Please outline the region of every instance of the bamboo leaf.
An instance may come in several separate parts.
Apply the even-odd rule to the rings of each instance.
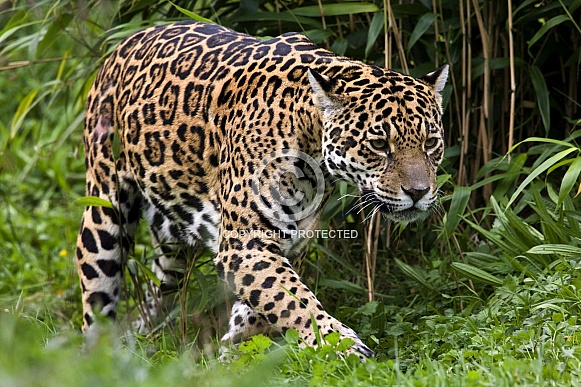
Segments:
[[[529,71],[531,78],[532,83],[536,94],[537,102],[545,130],[548,132],[550,128],[550,107],[549,94],[545,80],[539,68],[535,66],[529,66]]]
[[[538,167],[530,173],[517,189],[511,197],[506,207],[509,207],[516,199],[525,188],[537,177],[553,165],[572,152],[577,150],[573,147],[568,149],[564,150],[553,156],[544,162]]]
[[[484,270],[480,269],[468,264],[455,262],[450,265],[454,270],[463,276],[470,279],[480,282],[495,286],[500,286],[504,283],[502,281]]]
[[[339,55],[345,55],[345,53],[348,47],[349,43],[347,39],[341,38],[337,38],[333,43],[332,48],[331,46],[331,51]]]
[[[70,23],[73,19],[72,14],[64,13],[59,15],[55,21],[53,21],[42,38],[38,46],[38,52],[42,52],[57,41],[57,39],[60,33],[66,30],[66,28]]]
[[[567,15],[558,15],[546,22],[541,27],[535,34],[528,42],[529,49],[533,45],[540,39],[552,28],[570,19]]]
[[[550,255],[554,254],[563,255],[569,257],[575,256],[581,258],[581,248],[573,246],[562,244],[545,244],[534,246],[526,252],[532,254],[546,255]]]
[[[156,274],[139,259],[129,259],[127,263],[128,267],[130,271],[133,275],[138,275],[140,269],[145,276],[147,280],[151,281],[154,285],[158,287],[161,285],[161,281]]]
[[[432,286],[420,272],[411,266],[396,258],[395,261],[396,264],[404,274],[413,279],[420,284],[431,290],[433,290]]]
[[[319,285],[327,287],[334,289],[343,290],[358,294],[366,292],[366,289],[351,282],[346,280],[340,280],[328,279],[324,278],[320,280]]]
[[[113,204],[109,201],[95,196],[86,196],[75,200],[74,203],[76,205],[85,207],[94,206],[98,206],[102,207],[113,208]]]
[[[565,174],[561,183],[559,194],[559,199],[557,204],[560,206],[569,195],[575,184],[578,183],[578,179],[581,172],[581,157],[577,157],[570,166]]]
[[[13,138],[19,130],[25,118],[28,113],[36,103],[35,99],[41,88],[36,88],[28,93],[21,101],[14,115],[12,120],[11,131],[11,138]]]
[[[464,219],[467,224],[476,231],[480,234],[487,240],[499,247],[503,252],[505,254],[509,256],[514,256],[519,254],[520,252],[514,245],[507,241],[502,238],[498,232],[490,231],[467,219]]]
[[[210,287],[203,273],[197,268],[193,268],[193,273],[196,278],[197,282],[199,285],[200,293],[201,291],[199,302],[197,308],[196,308],[198,312],[202,312],[206,308],[209,298],[209,292],[208,290]]]
[[[321,7],[317,5],[313,6],[307,6],[294,9],[289,12],[295,15],[310,17],[322,17],[321,8],[325,16],[334,16],[347,15],[361,13],[373,13],[379,11],[379,8],[374,4],[370,3],[346,2],[347,3],[323,4]]]
[[[567,142],[567,140],[558,140],[549,138],[537,137],[530,137],[514,145],[507,153],[511,153],[515,149],[522,144],[526,142],[535,142],[550,143],[567,147],[575,147],[571,142]],[[570,136],[569,140],[573,140],[572,136]]]
[[[179,6],[178,6],[172,2],[169,3],[176,8],[176,9],[188,17],[193,20],[210,23],[215,23],[211,20],[203,17],[194,12],[188,10]]]
[[[314,28],[322,29],[322,25],[320,21],[306,17],[300,16],[293,13],[260,12],[259,13],[247,15],[234,15],[231,19],[232,21],[243,22],[251,22],[264,21],[278,21],[296,23],[302,26],[310,26]]]
[[[437,14],[431,13],[426,13],[421,16],[418,20],[417,24],[416,24],[408,42],[408,48],[407,46],[408,52],[412,48],[414,44],[418,41],[433,23],[436,18],[437,18]]]
[[[380,34],[383,30],[385,21],[384,14],[383,12],[376,12],[373,17],[368,31],[366,47],[365,52],[365,57],[367,58],[376,41]]]
[[[465,210],[472,191],[473,190],[469,187],[458,186],[454,188],[450,208],[447,214],[442,235],[447,238],[451,236],[453,232],[458,225],[463,214]]]

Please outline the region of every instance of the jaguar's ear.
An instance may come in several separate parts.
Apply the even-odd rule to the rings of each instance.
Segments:
[[[308,69],[308,77],[313,93],[312,98],[313,102],[321,111],[326,112],[336,109],[340,104],[338,99],[331,91],[333,87],[333,81],[327,76],[320,74],[314,70]]]
[[[437,102],[441,107],[442,101],[442,92],[448,79],[449,67],[447,64],[445,64],[435,71],[428,74],[421,78],[423,81],[432,87],[435,93]]]

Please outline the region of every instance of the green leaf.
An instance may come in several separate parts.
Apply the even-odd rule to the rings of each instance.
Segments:
[[[526,142],[535,142],[550,143],[567,147],[575,147],[571,143],[566,140],[565,141],[548,138],[538,137],[530,137],[514,145],[507,153],[511,153],[515,149],[522,144]],[[572,136],[571,135],[568,139],[573,140]],[[580,133],[581,135],[581,131],[579,131]],[[573,133],[576,134],[577,132]]]
[[[432,25],[434,21],[437,17],[437,14],[433,13],[426,13],[419,18],[418,21],[413,30],[409,40],[407,49],[410,50],[413,46],[423,35]]]
[[[545,161],[538,167],[531,172],[521,184],[513,194],[505,207],[509,207],[516,199],[525,188],[537,177],[542,173],[548,169],[554,164],[558,162],[563,158],[577,149],[573,147],[562,151]]]
[[[569,257],[581,257],[581,248],[573,246],[562,244],[546,244],[542,245],[534,246],[526,252],[531,254],[550,255],[555,254],[559,255],[563,255]]]
[[[537,102],[545,130],[548,132],[550,128],[550,105],[549,94],[545,80],[539,68],[535,66],[529,66],[529,71],[531,78],[532,83],[536,94]]]
[[[42,53],[46,49],[57,41],[58,36],[61,32],[66,31],[66,28],[70,23],[73,19],[72,15],[68,13],[63,13],[58,16],[55,21],[53,21],[42,38],[38,46],[38,52]]]
[[[258,334],[253,336],[248,340],[244,342],[239,345],[239,349],[242,353],[249,354],[261,354],[272,345],[272,340],[268,337],[262,334]]]
[[[147,280],[152,282],[155,286],[159,287],[161,285],[161,281],[155,273],[139,259],[130,259],[127,261],[127,265],[132,275],[138,275],[140,269]]]
[[[190,11],[179,6],[178,6],[172,2],[170,2],[176,9],[188,17],[193,20],[200,21],[200,22],[215,23],[211,20],[203,17],[194,12]]]
[[[445,222],[442,235],[446,238],[449,238],[458,225],[463,214],[465,210],[472,191],[471,187],[456,186],[454,189],[450,206],[450,208],[446,216]]]
[[[569,195],[575,184],[579,183],[578,179],[581,172],[581,157],[576,157],[568,169],[564,176],[560,187],[558,205],[560,206]]]
[[[346,337],[342,339],[341,339],[336,348],[337,351],[343,352],[347,350],[352,347],[355,343],[355,342],[352,338]]]
[[[332,332],[325,336],[324,338],[327,343],[333,347],[335,347],[338,345],[341,338],[340,333],[338,332]]]
[[[98,197],[92,196],[86,196],[75,200],[74,203],[76,205],[85,207],[94,206],[98,206],[102,207],[113,208],[113,204],[109,201]]]
[[[548,301],[545,301],[531,305],[531,312],[538,310],[551,310],[557,312],[562,312],[564,307],[566,308],[564,304],[570,304],[575,301],[561,298],[554,298]]]
[[[345,55],[345,53],[348,47],[349,43],[347,39],[341,38],[337,38],[333,43],[330,50],[339,55]]]
[[[483,270],[468,264],[456,262],[452,262],[451,266],[455,271],[467,278],[480,282],[495,286],[501,286],[503,282],[499,279]]]
[[[200,293],[200,299],[198,304],[196,308],[197,312],[202,313],[205,309],[207,305],[209,298],[209,292],[210,286],[207,281],[205,275],[198,269],[193,267],[193,273],[196,278],[197,283],[199,284]]]
[[[307,30],[302,33],[307,36],[312,42],[316,44],[320,44],[330,37],[334,35],[333,34],[330,30],[314,29],[312,30]]]
[[[347,3],[323,4],[321,7],[317,5],[313,6],[307,6],[294,9],[288,12],[295,15],[310,17],[322,17],[321,8],[325,16],[334,16],[347,15],[361,13],[373,13],[379,11],[379,8],[374,4],[370,3],[346,2]]]
[[[314,28],[322,29],[322,25],[320,21],[290,13],[263,12],[259,12],[251,15],[234,15],[231,17],[231,21],[242,22],[275,21],[287,22],[296,23],[302,26],[310,26]]]
[[[328,278],[322,278],[319,282],[320,287],[327,287],[333,289],[338,289],[348,291],[359,294],[366,291],[366,289],[347,280],[336,280]]]
[[[511,62],[509,57],[499,57],[497,58],[491,58],[487,65],[490,70],[500,70],[509,67]],[[476,79],[484,74],[485,66],[483,60],[482,62],[475,64],[471,71],[471,75],[472,79]],[[525,61],[518,57],[514,57],[514,63],[516,67],[526,65]]]
[[[396,265],[402,270],[402,272],[422,285],[431,290],[433,290],[433,287],[421,273],[411,266],[396,258],[395,261]]]
[[[28,113],[36,103],[35,99],[37,95],[41,88],[36,88],[28,93],[21,101],[14,115],[12,120],[11,131],[11,138],[13,138],[19,130],[25,118]]]
[[[524,0],[513,12],[513,16],[512,14],[513,19],[516,19],[516,17],[519,11],[536,2],[536,0]]]
[[[384,27],[385,20],[384,19],[384,12],[376,12],[373,17],[368,31],[366,46],[365,51],[365,57],[367,58]]]
[[[566,21],[570,20],[567,15],[558,15],[546,22],[541,27],[535,34],[528,42],[529,49],[533,45],[547,32],[552,28]]]

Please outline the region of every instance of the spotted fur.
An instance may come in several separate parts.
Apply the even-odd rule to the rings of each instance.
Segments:
[[[345,179],[359,188],[365,201],[397,220],[412,220],[430,209],[436,198],[436,171],[444,152],[440,94],[447,77],[447,65],[421,80],[338,56],[315,46],[301,34],[289,33],[265,41],[215,25],[195,22],[183,22],[150,28],[132,35],[113,51],[96,78],[87,100],[84,139],[87,175],[86,194],[110,201],[113,207],[89,206],[84,211],[76,252],[84,312],[84,331],[93,323],[96,312],[115,318],[124,261],[132,248],[135,229],[143,212],[149,224],[156,253],[153,269],[162,283],[153,296],[151,314],[179,287],[188,249],[201,243],[215,253],[215,268],[237,297],[225,340],[237,340],[265,329],[296,329],[306,344],[316,345],[313,320],[323,335],[335,331],[356,341],[352,349],[370,357],[372,352],[351,329],[329,315],[293,269],[290,262],[306,248],[304,239],[292,237],[297,230],[312,230],[317,224],[322,206],[301,219],[291,216],[305,207],[304,203],[285,205],[269,194],[258,197],[251,178],[260,167],[259,182],[267,180],[281,170],[302,170],[306,165],[291,153],[301,151],[323,167],[324,191],[317,191],[320,177],[310,171],[296,178],[284,175],[279,182],[284,196],[303,190],[310,199],[319,192],[325,201],[332,192],[334,180]],[[232,231],[270,231],[268,239],[249,233],[233,237]],[[284,152],[267,165],[260,164],[275,152]]]

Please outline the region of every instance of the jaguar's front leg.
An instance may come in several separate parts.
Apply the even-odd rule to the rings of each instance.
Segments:
[[[313,318],[317,325],[321,336],[338,331],[342,337],[349,337],[355,341],[352,349],[366,356],[373,356],[373,352],[362,342],[354,331],[328,314],[312,292],[302,282],[285,257],[281,256],[281,251],[277,241],[273,240],[224,238],[220,245],[220,250],[216,258],[216,265],[218,273],[229,285],[239,299],[278,330],[284,332],[291,328],[297,330],[305,344],[314,346],[318,344],[313,325]]]
[[[233,304],[229,321],[229,330],[221,339],[222,342],[238,343],[256,334],[270,334],[274,327],[269,324],[262,316],[257,314],[248,304],[239,300]]]

